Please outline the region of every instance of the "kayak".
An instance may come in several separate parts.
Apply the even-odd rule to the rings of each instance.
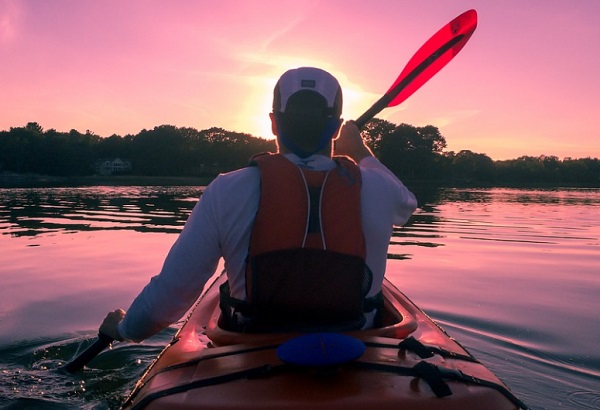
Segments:
[[[219,286],[227,280],[223,273],[210,286],[197,302],[179,331],[139,380],[124,404],[123,409],[344,409],[483,409],[494,410],[527,408],[494,373],[477,360],[386,279],[383,285],[384,311],[381,327],[342,333],[272,333],[266,334],[233,332],[220,327]]]

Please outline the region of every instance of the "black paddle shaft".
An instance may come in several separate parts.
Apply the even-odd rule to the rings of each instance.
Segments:
[[[109,346],[114,339],[104,334],[100,333],[97,340],[90,346],[70,362],[61,368],[69,373],[74,373],[80,370],[88,363],[107,347]]]

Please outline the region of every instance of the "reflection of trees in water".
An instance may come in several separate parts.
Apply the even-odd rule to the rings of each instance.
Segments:
[[[14,189],[0,190],[0,233],[16,236],[34,236],[43,233],[73,231],[118,230],[133,230],[141,232],[153,232],[176,233],[181,230],[202,191],[201,187],[90,187],[88,188],[60,188]]]
[[[428,185],[410,187],[418,199],[419,208],[403,228],[394,228],[388,259],[410,259],[413,254],[405,252],[410,251],[412,246],[427,247],[433,247],[444,246],[444,238],[454,230],[461,230],[465,228],[460,220],[451,220],[441,217],[443,213],[441,208],[447,205],[456,205],[458,214],[472,208],[468,204],[477,204],[477,209],[490,204],[501,204],[506,203],[538,206],[543,207],[584,206],[600,207],[600,189],[575,188],[531,189],[501,188],[440,188]],[[531,240],[521,237],[514,239],[521,242]],[[490,224],[485,226],[480,229],[489,229]],[[485,220],[493,225],[494,220]],[[479,232],[480,236],[487,233]]]
[[[521,203],[525,204],[532,203],[543,205],[598,205],[598,188],[491,188],[442,188],[426,184],[421,186],[417,185],[409,188],[415,193],[418,200],[420,209],[429,212],[435,212],[435,207],[445,203],[452,202],[479,203]]]
[[[122,186],[114,187],[98,186],[100,187],[63,188],[0,189],[0,233],[16,236],[35,236],[43,233],[106,230],[132,230],[142,232],[179,233],[202,192],[203,187],[181,186],[170,187],[150,186]],[[393,230],[392,248],[406,245],[430,247],[441,246],[439,239],[445,236],[441,228],[446,222],[440,218],[440,207],[449,203],[511,203],[534,204],[546,206],[569,206],[574,205],[599,206],[597,189],[564,189],[460,188],[441,188],[423,185],[410,187],[418,198],[419,209],[411,218],[405,228]],[[397,253],[392,249],[392,257],[404,258],[410,256]]]
[[[414,187],[409,187],[417,198],[419,208],[409,220],[404,227],[394,227],[390,244],[388,259],[395,259],[400,260],[412,258],[412,253],[407,253],[413,246],[426,247],[434,247],[443,246],[442,242],[436,242],[436,239],[444,236],[432,229],[432,226],[439,223],[440,219],[436,214],[435,209],[435,205],[439,202],[443,189],[433,186],[425,185]],[[405,253],[400,253],[401,249]]]

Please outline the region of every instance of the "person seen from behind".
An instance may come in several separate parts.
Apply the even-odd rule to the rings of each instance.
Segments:
[[[221,287],[221,326],[230,330],[247,332],[308,331],[322,330],[343,331],[377,326],[382,305],[381,289],[386,267],[387,251],[394,226],[403,226],[417,207],[416,199],[397,177],[375,158],[362,139],[356,123],[342,121],[342,90],[337,80],[328,72],[312,67],[302,67],[284,72],[275,86],[271,118],[272,132],[276,137],[278,152],[256,155],[247,167],[218,176],[205,190],[167,256],[159,274],[152,279],[135,299],[127,312],[119,309],[109,313],[100,327],[100,332],[114,339],[140,342],[179,320],[199,297],[206,283],[216,271],[219,260],[223,257],[227,280]]]

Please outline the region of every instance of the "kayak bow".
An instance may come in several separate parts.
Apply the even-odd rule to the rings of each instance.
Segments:
[[[253,334],[232,332],[219,326],[219,287],[227,278],[223,273],[199,300],[179,332],[144,374],[125,403],[123,409],[218,409],[234,408],[257,409],[359,409],[369,408],[436,409],[527,409],[490,370],[472,356],[386,279],[383,286],[384,304],[384,325],[379,328],[350,332],[340,335],[311,335],[298,338],[299,334]],[[306,363],[298,362],[289,349],[295,349],[303,355],[306,349],[315,347],[334,351],[321,364],[312,362],[312,354]],[[347,341],[352,347],[352,352],[335,352],[337,348],[347,350]],[[303,346],[303,338],[313,345]]]

